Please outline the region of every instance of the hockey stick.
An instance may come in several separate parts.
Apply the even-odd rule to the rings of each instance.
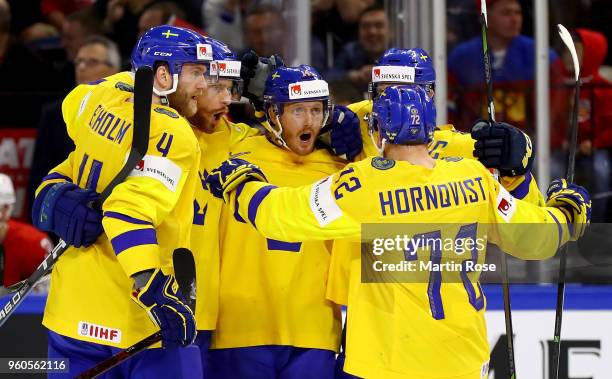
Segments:
[[[567,172],[567,182],[573,182],[574,176],[578,126],[578,119],[580,88],[580,67],[576,51],[572,37],[567,29],[562,25],[558,23],[557,27],[559,35],[571,54],[574,68],[575,82],[575,93],[573,106],[570,138],[569,145],[569,158]],[[555,318],[553,348],[552,352],[553,356],[554,372],[554,379],[557,379],[559,374],[561,345],[561,332],[564,303],[566,262],[569,243],[567,243],[560,253],[560,261]]]
[[[507,256],[502,252],[500,269],[502,277],[502,284],[504,308],[505,324],[507,339],[508,359],[509,379],[516,379],[516,372],[514,354],[513,329],[510,297],[509,280],[507,269]],[[487,34],[488,30],[488,24],[486,0],[481,0],[481,26],[482,36],[483,54],[485,73],[485,81],[487,90],[488,112],[489,123],[491,127],[495,120],[495,110],[493,96],[492,74],[491,59],[489,54]],[[499,179],[499,173],[495,170],[496,179]]]
[[[103,191],[93,205],[94,209],[101,209],[101,205],[111,193],[115,186],[124,180],[145,155],[148,146],[149,134],[150,112],[152,99],[153,77],[153,71],[148,66],[138,69],[135,75],[134,98],[134,121],[132,146],[126,162],[120,171]],[[53,250],[45,258],[29,278],[11,287],[13,295],[0,313],[0,327],[4,324],[31,291],[41,278],[48,274],[61,255],[68,249],[66,241],[60,240]]]
[[[181,248],[174,250],[173,257],[173,263],[177,282],[187,304],[191,309],[195,309],[195,263],[193,255],[188,249]],[[77,376],[76,379],[85,379],[94,378],[102,374],[151,346],[156,343],[160,342],[162,338],[160,330],[140,341],[89,369]]]

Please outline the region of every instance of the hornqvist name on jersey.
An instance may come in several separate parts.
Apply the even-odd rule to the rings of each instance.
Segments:
[[[434,185],[417,186],[408,188],[403,188],[379,192],[379,198],[382,216],[401,214],[411,212],[426,211],[437,209],[474,203],[482,202],[487,200],[481,177],[473,178]]]

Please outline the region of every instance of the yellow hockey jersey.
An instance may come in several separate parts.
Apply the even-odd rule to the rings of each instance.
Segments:
[[[172,108],[153,104],[151,110],[150,135],[147,154],[125,180],[116,186],[102,206],[104,234],[92,245],[86,248],[68,248],[53,269],[50,290],[42,323],[52,331],[75,339],[123,348],[127,347],[153,333],[157,329],[146,312],[131,299],[133,281],[129,276],[140,271],[160,267],[167,273],[173,273],[172,252],[179,247],[189,247],[194,192],[197,180],[197,164],[200,152],[196,139],[187,121]],[[55,182],[68,181],[101,192],[119,171],[125,162],[132,142],[133,114],[132,92],[133,76],[125,72],[107,78],[96,85],[80,85],[67,95],[62,104],[62,110],[70,138],[75,142],[76,147],[66,160],[51,171],[38,189]]]
[[[376,157],[348,165],[345,169],[314,184],[295,188],[276,188],[266,183],[249,182],[239,187],[230,204],[236,208],[236,212],[266,237],[284,240],[323,240],[333,238],[358,238],[365,223],[399,223],[420,229],[421,235],[460,239],[468,233],[498,245],[505,251],[522,259],[544,259],[553,255],[558,247],[570,239],[565,215],[557,209],[540,207],[512,197],[478,161],[455,159],[437,160],[434,169]],[[386,283],[357,283],[358,291],[351,290],[345,371],[355,375],[371,378],[480,378],[490,357],[484,317],[485,299],[479,288],[477,271],[461,274],[460,280],[447,280],[446,273],[439,277],[431,270],[432,287],[427,280],[409,282],[388,279]],[[442,252],[428,245],[415,250],[419,261],[438,263],[437,257],[455,251],[446,247]],[[486,247],[467,259],[476,263],[483,263]],[[369,264],[363,257],[372,258],[372,254],[361,255],[362,269]],[[538,233],[535,227],[542,227],[546,234]],[[390,279],[399,278],[392,273]]]
[[[341,332],[340,309],[325,298],[326,285],[331,247],[331,242],[320,241],[298,242],[302,239],[276,239],[264,238],[248,224],[249,215],[240,216],[231,212],[229,205],[224,207],[220,228],[221,259],[219,309],[217,327],[213,335],[212,348],[229,348],[264,345],[285,345],[338,351]],[[295,187],[323,178],[344,166],[344,161],[334,157],[325,150],[317,150],[306,156],[299,156],[288,150],[274,145],[262,135],[246,139],[233,148],[232,153],[259,165],[265,172],[270,182],[278,185]],[[277,209],[276,212],[291,212],[290,208]]]
[[[351,270],[355,270],[357,279],[361,278],[359,267],[359,261],[360,251],[358,242],[344,241],[336,241],[333,246],[332,257],[330,268],[330,276],[328,284],[328,298],[338,304],[348,305],[349,283],[356,280],[349,279]],[[469,134],[458,132],[451,124],[436,126],[433,137],[428,147],[430,155],[435,159],[450,157],[460,157],[473,160],[474,141]],[[516,198],[538,205],[543,206],[545,202],[536,182],[530,172],[526,176],[508,177],[500,177],[500,184]],[[373,102],[365,100],[348,106],[358,116],[364,144],[363,150],[357,160],[378,155],[378,151],[369,135],[367,124],[364,117],[371,112]]]
[[[205,179],[210,171],[220,165],[224,160],[228,158],[231,147],[245,138],[259,134],[258,130],[244,124],[233,123],[223,116],[212,133],[207,133],[195,127],[193,129],[198,141],[202,153],[198,170],[199,176],[199,183],[196,189],[194,204],[193,224],[191,236],[192,250],[196,264],[196,303],[195,316],[198,330],[212,330],[216,327],[218,308],[219,268],[219,235],[218,230],[222,201],[212,196],[206,188]]]

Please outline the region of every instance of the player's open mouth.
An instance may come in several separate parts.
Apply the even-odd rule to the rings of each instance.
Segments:
[[[312,137],[312,133],[310,132],[305,132],[299,135],[299,137],[300,141],[305,143],[310,141]]]

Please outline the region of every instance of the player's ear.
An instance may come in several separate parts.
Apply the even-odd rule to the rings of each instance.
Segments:
[[[277,114],[276,110],[274,106],[270,106],[267,110],[268,114],[268,119],[275,124],[276,124],[276,118]]]
[[[167,66],[164,64],[160,64],[156,66],[154,80],[154,85],[156,89],[162,90],[166,90],[172,88],[172,82],[173,78],[169,71]]]

